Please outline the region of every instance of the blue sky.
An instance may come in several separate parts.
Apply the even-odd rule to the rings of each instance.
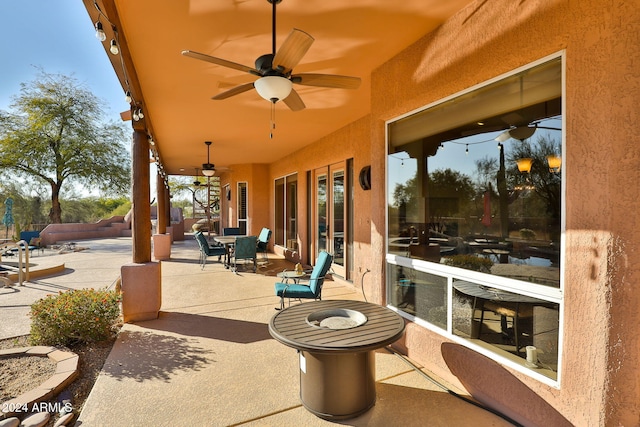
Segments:
[[[105,102],[104,109],[110,119],[119,120],[119,112],[130,109],[124,98],[124,94],[105,52],[95,35],[94,27],[81,0],[1,0],[0,11],[0,110],[8,110],[11,98],[19,93],[20,84],[32,81],[39,72],[38,67],[49,73],[72,75],[81,83],[87,86],[90,91]]]

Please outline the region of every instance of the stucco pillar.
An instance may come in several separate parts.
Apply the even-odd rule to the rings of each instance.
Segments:
[[[133,123],[134,129],[132,148],[132,252],[133,263],[121,266],[122,293],[122,306],[123,318],[125,322],[157,319],[161,304],[161,283],[160,264],[156,262],[151,262],[151,224],[149,162],[149,145],[143,120]]]
[[[170,191],[167,185],[164,187],[166,204],[165,203],[166,225],[166,233],[171,236],[171,243],[173,243],[175,239],[174,238],[173,227],[171,221],[171,202]]]
[[[149,262],[147,263],[135,263],[127,264],[121,267],[122,291],[122,309],[124,322],[132,322],[157,319],[161,304],[161,263],[155,262]]]
[[[158,202],[157,207],[157,233],[162,234],[166,233],[167,219],[166,213],[167,199],[167,194],[163,177],[159,174],[157,175],[156,184],[157,198]]]
[[[164,179],[159,173],[156,181],[157,201],[158,199],[157,212],[157,234],[153,235],[153,255],[155,260],[166,260],[170,259],[171,251],[171,235],[167,233],[167,218],[168,194]]]

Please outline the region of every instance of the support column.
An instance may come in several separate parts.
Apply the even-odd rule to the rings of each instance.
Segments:
[[[166,232],[171,236],[171,242],[173,245],[174,237],[173,226],[171,222],[171,202],[170,191],[168,185],[164,187],[165,189],[165,198],[166,202],[165,207],[166,218],[167,230]]]
[[[121,266],[123,321],[130,322],[157,319],[161,305],[161,283],[160,264],[156,262],[151,262],[151,224],[149,162],[149,144],[143,120],[133,122],[134,130],[132,148],[132,248],[133,263]]]
[[[151,226],[149,162],[149,145],[146,133],[140,129],[134,129],[132,149],[132,217],[133,263],[143,263],[151,261]]]
[[[171,253],[171,235],[167,233],[167,220],[166,209],[168,202],[167,193],[164,180],[162,176],[158,173],[156,182],[157,198],[158,202],[157,209],[157,234],[153,234],[153,255],[156,260],[166,260],[170,259]]]
[[[157,175],[156,184],[157,198],[158,202],[157,207],[157,233],[162,234],[166,233],[167,220],[166,215],[167,198],[166,197],[167,194],[163,177],[159,174]]]

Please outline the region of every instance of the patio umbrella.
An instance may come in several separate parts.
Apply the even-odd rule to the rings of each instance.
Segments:
[[[13,202],[12,198],[8,197],[5,202],[5,212],[2,221],[6,228],[5,233],[5,238],[9,237],[8,236],[8,230],[10,226],[14,224],[14,220],[12,212]]]

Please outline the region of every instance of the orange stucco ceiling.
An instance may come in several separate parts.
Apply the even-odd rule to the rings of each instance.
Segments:
[[[253,67],[256,58],[271,51],[271,4],[266,0],[84,0],[91,19],[96,22],[100,12],[116,25],[124,55],[115,56],[108,53],[111,28],[104,46],[124,87],[130,87],[136,100],[142,100],[146,123],[151,130],[167,174],[192,175],[206,160],[205,140],[212,141],[211,160],[218,168],[247,163],[269,163],[301,148],[368,114],[370,109],[370,73],[472,1],[468,0],[406,0],[395,2],[376,0],[343,1],[339,0],[283,0],[277,7],[277,48],[294,27],[313,35],[315,42],[294,70],[295,73],[320,73],[356,76],[363,80],[358,90],[331,89],[294,85],[307,108],[293,113],[281,101],[275,108],[276,127],[270,140],[271,105],[252,90],[225,100],[210,100],[213,96],[236,85],[254,81],[256,76],[182,56],[181,50],[189,49]],[[123,73],[123,63],[129,72]]]

